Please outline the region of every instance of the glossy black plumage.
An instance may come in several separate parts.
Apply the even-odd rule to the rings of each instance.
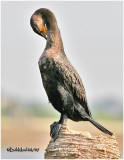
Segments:
[[[46,55],[39,59],[39,66],[43,82],[44,87],[47,93],[49,100],[52,104],[60,113],[65,112],[70,119],[78,121],[78,120],[82,120],[81,116],[78,115],[78,109],[79,107],[84,108],[87,115],[91,116],[91,113],[88,106],[86,97],[85,90],[79,75],[78,74],[67,58],[64,54],[60,52],[59,58],[54,57],[52,56],[50,57]],[[76,114],[76,112],[77,113],[77,117]]]
[[[59,111],[61,114],[60,120],[58,122],[54,122],[51,126],[51,129],[50,134],[54,139],[54,141],[57,137],[60,128],[62,123],[64,123],[67,118],[68,118],[74,121],[89,121],[99,129],[104,132],[108,134],[112,135],[112,133],[99,124],[93,120],[88,104],[86,96],[86,93],[81,79],[79,75],[75,69],[71,64],[67,58],[64,52],[63,44],[61,38],[60,31],[59,31],[55,17],[53,13],[47,9],[41,8],[34,13],[31,18],[31,25],[33,29],[36,33],[40,34],[40,32],[39,31],[43,24],[46,24],[47,30],[47,42],[46,47],[38,62],[41,75],[43,83],[43,85],[48,96],[49,101],[57,111]],[[37,28],[39,29],[35,31],[36,27]],[[35,29],[33,28],[34,26],[35,24]],[[40,21],[41,18],[42,24]]]

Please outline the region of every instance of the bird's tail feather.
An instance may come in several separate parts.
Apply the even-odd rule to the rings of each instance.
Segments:
[[[112,135],[114,134],[105,128],[100,124],[91,118],[88,118],[89,121],[96,127],[103,132],[110,135]]]

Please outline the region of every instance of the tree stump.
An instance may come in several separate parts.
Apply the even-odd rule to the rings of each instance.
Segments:
[[[58,138],[57,138],[55,142],[51,139],[45,151],[45,159],[120,159],[120,155],[118,145],[118,143],[115,136],[104,135],[100,135],[98,136],[92,135],[88,132],[78,132],[70,130],[69,129],[66,124],[63,124],[59,132]]]

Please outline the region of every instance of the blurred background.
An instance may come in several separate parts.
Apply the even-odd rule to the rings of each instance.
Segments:
[[[1,28],[2,38],[2,60],[1,64],[2,68],[2,91],[1,124],[2,158],[43,158],[44,151],[48,144],[50,139],[49,132],[50,124],[59,120],[60,115],[52,106],[49,102],[43,87],[38,66],[38,60],[45,47],[46,41],[41,37],[35,34],[30,26],[30,18],[34,11],[40,8],[48,8],[55,14],[64,44],[65,52],[67,56],[80,75],[84,84],[86,90],[88,102],[92,112],[93,117],[104,126],[116,135],[119,143],[119,148],[122,155],[123,148],[123,116],[122,83],[122,54],[123,44],[122,46],[123,34],[122,29],[123,25],[122,14],[123,16],[122,2],[113,1],[94,1],[90,2],[82,1],[78,2],[74,1],[70,2],[49,2],[45,1],[37,2],[13,2],[6,1],[1,2],[2,10]],[[79,131],[88,131],[95,135],[104,134],[91,124],[87,122],[73,122],[69,119],[67,123],[70,128],[71,129]],[[11,153],[6,151],[8,147],[19,147],[40,148],[39,152],[29,153],[31,152],[13,152]]]

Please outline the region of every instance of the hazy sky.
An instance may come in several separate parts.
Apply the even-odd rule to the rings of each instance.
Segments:
[[[57,19],[58,25],[60,29],[62,38],[64,44],[65,52],[67,56],[80,75],[84,84],[86,91],[89,103],[94,99],[105,96],[113,96],[122,98],[122,35],[123,37],[122,30],[122,2],[100,2],[96,1],[92,2],[87,2],[83,1],[77,2],[42,2],[24,2],[2,2],[2,93],[5,93],[13,97],[18,97],[23,100],[36,101],[43,101],[48,102],[46,94],[43,88],[39,70],[38,65],[38,60],[43,51],[45,47],[46,40],[34,33],[30,25],[30,18],[34,11],[40,8],[47,8],[51,10],[55,15]]]

